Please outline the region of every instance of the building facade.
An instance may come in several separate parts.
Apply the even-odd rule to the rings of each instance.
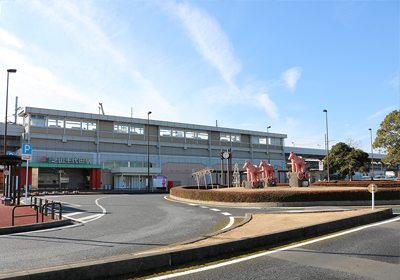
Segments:
[[[32,159],[29,163],[29,183],[33,189],[55,188],[59,187],[69,189],[101,188],[108,189],[149,189],[153,187],[151,181],[147,188],[146,183],[148,172],[150,176],[163,175],[175,186],[195,184],[192,174],[193,170],[199,170],[209,167],[220,173],[221,167],[221,151],[232,150],[232,164],[238,163],[241,171],[246,159],[258,165],[261,160],[269,161],[278,170],[286,170],[284,146],[285,134],[268,133],[268,146],[266,132],[243,130],[209,126],[123,117],[38,108],[27,107],[18,115],[23,118],[22,143],[32,143]],[[220,182],[220,175],[214,174],[213,184]],[[150,164],[148,168],[148,153]]]

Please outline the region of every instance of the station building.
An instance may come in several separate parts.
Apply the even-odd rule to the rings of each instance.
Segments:
[[[14,130],[19,128],[22,136],[20,142],[32,144],[32,159],[29,163],[28,183],[34,189],[41,189],[62,187],[68,189],[122,189],[145,190],[153,186],[152,182],[146,187],[148,168],[151,178],[158,175],[165,176],[172,186],[196,184],[192,174],[193,170],[198,171],[207,167],[215,169],[213,184],[220,182],[221,160],[221,151],[232,150],[232,164],[238,163],[241,171],[246,159],[257,165],[263,160],[268,161],[268,151],[270,163],[278,170],[286,170],[284,144],[285,134],[268,132],[268,146],[267,143],[267,132],[245,130],[181,123],[114,116],[39,108],[25,107],[18,115],[23,118],[23,126],[14,125]],[[21,183],[25,184],[26,164],[23,164]],[[148,149],[150,166],[147,165]],[[285,180],[282,172],[280,181]],[[19,154],[22,150],[15,148]]]

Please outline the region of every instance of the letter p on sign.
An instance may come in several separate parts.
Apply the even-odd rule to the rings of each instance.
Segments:
[[[22,144],[22,155],[32,155],[32,144]]]

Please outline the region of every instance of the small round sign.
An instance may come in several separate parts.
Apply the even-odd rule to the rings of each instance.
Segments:
[[[374,188],[374,192],[375,194],[378,190],[378,186],[374,184],[370,184],[369,186],[368,184],[368,190],[371,194],[372,192],[372,188]]]
[[[9,170],[4,170],[4,175],[7,176],[9,175]]]

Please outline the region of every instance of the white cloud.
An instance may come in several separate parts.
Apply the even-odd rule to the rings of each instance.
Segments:
[[[207,13],[202,11],[198,8],[194,7],[187,3],[181,3],[169,2],[166,6],[169,11],[170,11],[181,20],[195,46],[196,50],[219,71],[224,80],[231,84],[234,76],[241,71],[241,67],[240,62],[233,56],[233,47],[224,31],[222,29],[217,21],[210,17]]]
[[[296,87],[296,85],[301,75],[302,69],[301,67],[295,67],[291,68],[282,73],[281,76],[282,80],[286,83],[287,87],[291,90],[294,91]]]
[[[2,28],[0,26],[0,38],[3,43],[16,48],[20,49],[24,49],[25,47],[25,45],[19,39]]]
[[[256,106],[262,108],[271,118],[276,119],[279,117],[278,110],[277,106],[276,105],[273,101],[271,101],[268,95],[269,94],[262,93],[264,94],[255,95],[255,101]]]
[[[366,118],[368,120],[380,118],[382,118],[392,111],[396,109],[396,106],[390,106],[371,115]]]
[[[397,87],[399,86],[399,76],[395,76],[397,77],[393,77],[389,82],[390,85]]]

